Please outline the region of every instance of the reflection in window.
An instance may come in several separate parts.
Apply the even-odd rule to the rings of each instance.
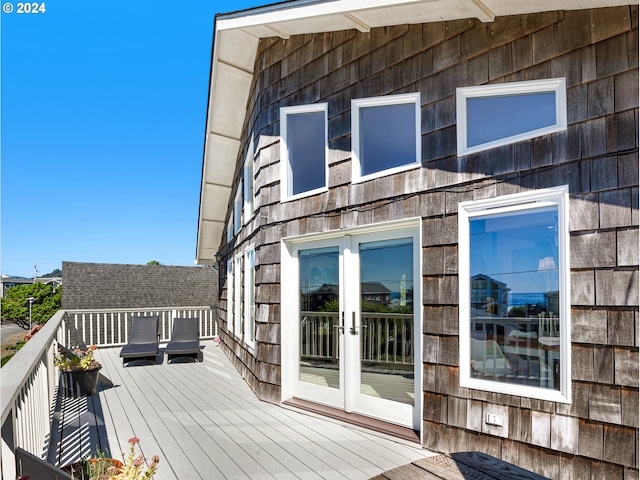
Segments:
[[[334,388],[340,388],[340,379],[338,349],[339,332],[337,331],[339,310],[339,251],[337,247],[303,250],[299,251],[300,317],[300,380]]]
[[[413,245],[412,238],[387,241],[360,243],[360,280],[361,314],[360,343],[361,354],[360,393],[413,405],[415,400],[414,395],[414,339],[413,328],[414,320]]]
[[[520,82],[461,88],[457,88],[457,116],[458,154],[463,155],[567,129],[565,78],[556,79]]]
[[[352,121],[354,157],[353,162],[353,179],[357,180],[366,177],[372,177],[397,172],[420,164],[420,131],[419,94],[406,94],[368,99],[352,100]]]
[[[461,322],[468,322],[460,329],[470,336],[465,346],[461,339],[461,348],[468,346],[468,375],[472,386],[492,389],[488,384],[508,384],[525,388],[534,387],[554,392],[561,391],[561,377],[567,374],[567,338],[561,336],[561,325],[567,322],[568,308],[562,306],[565,301],[563,267],[566,263],[566,234],[559,234],[567,231],[564,188],[541,191],[542,201],[527,200],[536,193],[510,196],[519,200],[508,206],[507,200],[488,200],[461,204],[461,231],[468,235],[467,240],[461,239],[461,273],[467,278],[466,285],[461,285],[461,302],[469,302],[461,310]],[[462,373],[462,384],[467,374]],[[473,380],[485,382],[474,384]],[[545,398],[541,392],[539,398]]]
[[[281,109],[282,149],[282,198],[286,199],[303,194],[310,194],[326,187],[326,151],[327,145],[326,122],[326,104],[297,107],[286,107]]]

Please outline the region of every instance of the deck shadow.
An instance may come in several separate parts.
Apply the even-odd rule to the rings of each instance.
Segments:
[[[84,458],[94,457],[101,453],[111,453],[104,421],[104,413],[98,393],[92,395],[75,398],[67,397],[61,394],[62,390],[59,383],[52,414],[51,433],[48,446],[47,457],[48,462],[61,467],[74,463]],[[99,382],[98,392],[108,389],[118,387],[106,377],[102,377]]]

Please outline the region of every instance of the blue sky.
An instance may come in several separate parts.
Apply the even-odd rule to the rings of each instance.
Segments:
[[[194,265],[202,159],[214,15],[272,3],[258,0],[191,0],[180,2],[137,0],[133,2],[57,0],[45,2],[46,13],[17,14],[15,1],[13,13],[1,13],[1,274],[32,276],[35,263],[41,275],[61,267],[62,261],[144,264],[153,259],[168,265]]]

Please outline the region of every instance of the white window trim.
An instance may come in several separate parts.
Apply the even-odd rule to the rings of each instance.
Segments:
[[[474,153],[540,136],[565,130],[567,129],[566,78],[561,78],[498,84],[457,88],[456,93],[457,127],[457,146],[458,156]],[[507,137],[471,147],[467,147],[467,99],[477,98],[542,93],[554,91],[556,102],[556,124],[546,127]]]
[[[227,327],[228,333],[233,334],[234,330],[234,273],[233,269],[234,261],[235,260],[231,259],[227,261]]]
[[[234,300],[234,333],[237,338],[241,338],[243,333],[243,327],[242,317],[243,313],[242,296],[242,262],[243,254],[238,254],[234,259]]]
[[[246,249],[244,254],[245,260],[244,267],[245,271],[244,278],[244,306],[245,304],[244,312],[245,316],[244,327],[244,339],[245,343],[250,350],[254,350],[255,346],[255,249],[253,244]],[[253,325],[248,321],[253,315]],[[249,275],[251,269],[253,269],[253,275]],[[253,262],[249,261],[253,256]],[[252,326],[252,331],[248,329]]]
[[[329,173],[328,160],[329,156],[328,145],[328,103],[319,103],[315,104],[285,107],[280,107],[280,149],[281,161],[280,182],[281,202],[285,202],[302,198],[328,191],[328,183]],[[292,180],[287,141],[287,116],[292,114],[311,113],[324,112],[324,126],[325,132],[324,136],[325,148],[325,186],[293,195],[287,193],[291,190]]]
[[[244,175],[243,173],[244,183],[243,193],[244,201],[244,223],[246,224],[253,218],[254,212],[255,178],[254,180],[254,139],[252,134],[245,158],[244,167]]]
[[[352,183],[357,183],[397,173],[416,168],[421,167],[421,125],[420,102],[420,92],[415,93],[401,94],[359,99],[352,99],[351,104],[352,142]],[[360,147],[360,108],[406,104],[411,104],[415,104],[415,123],[416,157],[415,162],[362,176],[361,174]]]
[[[241,178],[237,189],[234,197],[233,220],[233,231],[236,235],[241,229],[243,224],[242,217],[242,209],[243,203],[242,190],[241,186],[243,182],[242,178]]]
[[[227,233],[227,241],[230,241],[233,237],[234,234],[233,229],[233,210],[231,213],[231,219],[230,217],[227,223],[227,229],[226,227]]]
[[[460,203],[458,213],[459,245],[459,316],[460,386],[479,390],[533,398],[562,403],[571,403],[571,345],[569,231],[568,186],[557,187],[487,199]],[[470,284],[469,219],[490,214],[532,210],[546,206],[557,206],[558,214],[559,283],[560,297],[560,391],[537,387],[511,384],[473,378],[470,369]]]

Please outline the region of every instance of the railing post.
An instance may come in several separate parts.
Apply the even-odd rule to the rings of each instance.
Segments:
[[[17,477],[14,451],[15,449],[15,441],[14,437],[15,429],[15,416],[13,410],[12,410],[7,417],[1,428],[2,446],[1,450],[2,454],[2,480],[13,480]]]

